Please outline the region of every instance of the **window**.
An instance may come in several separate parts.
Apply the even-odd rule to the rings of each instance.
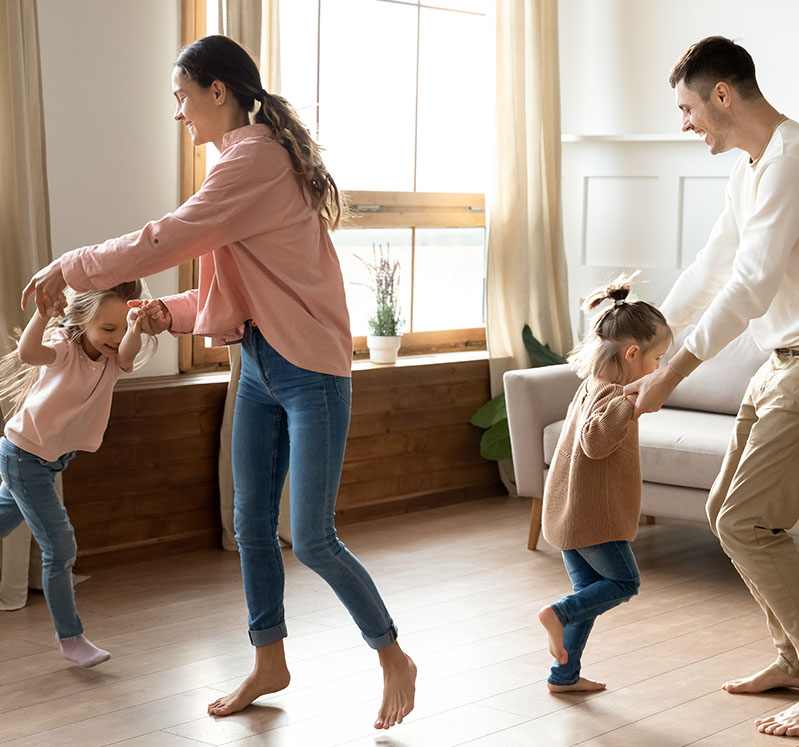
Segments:
[[[348,201],[351,214],[344,226],[332,234],[344,275],[356,355],[365,352],[371,303],[359,257],[370,258],[373,244],[389,245],[401,264],[402,311],[405,321],[402,353],[485,346],[485,231],[484,192],[488,169],[493,85],[487,0],[291,0],[280,5],[281,65],[281,93],[292,103],[325,150],[325,162]],[[212,359],[218,354],[195,343],[195,358]]]
[[[349,201],[352,216],[344,227],[332,235],[344,273],[356,353],[364,350],[372,299],[361,284],[365,278],[358,257],[370,257],[373,244],[388,245],[401,263],[405,352],[465,345],[484,345],[485,229],[484,192],[488,169],[492,79],[489,49],[488,0],[451,0],[444,2],[419,2],[415,0],[295,0],[281,5],[281,92],[291,101],[324,148],[326,164]]]

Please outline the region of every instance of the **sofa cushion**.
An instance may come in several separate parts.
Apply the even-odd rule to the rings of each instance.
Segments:
[[[667,408],[663,408],[660,412],[644,415],[639,421],[639,437],[643,480],[650,482],[709,490],[719,471],[736,419],[731,415]],[[546,465],[551,463],[564,420],[546,426],[543,439]]]
[[[704,362],[674,390],[667,402],[667,406],[729,414],[736,414],[752,376],[768,357],[769,353],[761,351],[748,329],[711,359]],[[678,335],[666,358],[673,354],[681,347],[684,340],[694,329],[693,325]]]

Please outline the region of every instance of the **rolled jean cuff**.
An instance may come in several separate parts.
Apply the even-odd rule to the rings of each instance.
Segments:
[[[561,680],[555,677],[550,674],[547,679],[547,683],[557,686],[570,686],[576,684],[580,678],[578,673],[577,677],[570,681]]]
[[[398,632],[396,627],[392,622],[392,624],[388,631],[383,635],[376,638],[372,638],[368,637],[364,634],[362,634],[364,639],[371,648],[379,651],[392,645],[397,639]]]
[[[560,622],[565,628],[570,622],[566,617],[565,613],[559,608],[560,602],[556,602],[550,605]],[[569,684],[574,684],[572,683],[566,683]]]
[[[279,641],[287,637],[287,628],[284,622],[278,625],[264,630],[248,630],[251,644],[256,647],[260,647],[270,645]]]

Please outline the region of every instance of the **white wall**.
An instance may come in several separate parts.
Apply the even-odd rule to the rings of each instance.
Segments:
[[[719,34],[737,40],[753,55],[762,92],[776,108],[792,118],[799,118],[799,88],[794,84],[799,72],[799,48],[794,37],[799,24],[799,3],[789,0],[701,0],[559,0],[559,15],[562,129],[564,133],[563,159],[564,230],[570,280],[570,301],[575,329],[581,332],[584,322],[577,310],[585,293],[622,269],[641,268],[643,284],[636,286],[640,296],[659,304],[681,271],[699,251],[723,205],[724,187],[739,150],[713,157],[697,136],[680,134],[680,118],[668,80],[669,70],[689,45],[707,36]]]
[[[796,31],[799,26],[799,4],[793,0],[629,0],[559,0],[560,50],[562,97],[562,125],[564,133],[603,134],[667,133],[679,131],[679,119],[673,92],[668,83],[668,75],[673,64],[691,44],[707,36],[724,35],[743,45],[754,59],[761,88],[768,99],[779,110],[799,117],[799,88],[795,84],[799,63],[799,46],[796,41]]]
[[[79,246],[96,243],[141,228],[146,222],[160,217],[178,206],[178,124],[172,119],[171,68],[179,47],[179,0],[38,0],[52,240],[54,257]],[[157,356],[137,374],[146,376],[177,373],[177,343],[169,334],[160,335]],[[154,297],[178,291],[176,268],[146,279]]]

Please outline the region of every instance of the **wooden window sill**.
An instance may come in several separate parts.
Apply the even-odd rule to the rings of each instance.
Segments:
[[[418,355],[399,356],[396,364],[382,364],[374,363],[367,359],[353,361],[352,367],[353,377],[357,377],[359,372],[367,371],[392,370],[400,368],[441,365],[456,363],[465,363],[482,360],[488,360],[487,350],[468,350]],[[118,380],[115,391],[130,391],[220,383],[229,381],[229,370],[167,375],[151,377],[130,377]]]

